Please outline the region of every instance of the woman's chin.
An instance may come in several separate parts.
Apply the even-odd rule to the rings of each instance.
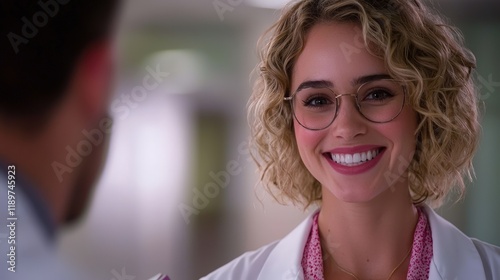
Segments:
[[[372,201],[377,197],[377,193],[372,192],[374,191],[360,190],[344,190],[342,191],[333,191],[332,193],[336,200],[341,201],[347,203],[366,203]]]

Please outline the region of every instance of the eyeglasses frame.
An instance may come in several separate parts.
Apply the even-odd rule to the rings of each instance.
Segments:
[[[401,86],[403,90],[403,101],[400,109],[396,115],[392,118],[390,120],[386,121],[379,122],[371,120],[362,113],[360,109],[360,104],[358,98],[359,90],[364,86],[374,81],[368,81],[363,83],[357,88],[356,93],[350,93],[336,95],[334,91],[330,87],[325,87],[329,90],[335,95],[335,100],[343,96],[353,96],[355,100],[357,110],[363,118],[373,123],[386,123],[390,122],[396,118],[400,115],[406,103],[406,87],[402,85]],[[330,126],[334,121],[337,117],[339,111],[340,105],[340,101],[336,102],[335,114],[329,124],[322,128],[316,129],[309,128],[302,124],[298,119],[295,113],[293,103],[291,104],[292,110],[294,117],[301,126],[309,130],[316,131],[324,130]],[[295,91],[292,95],[284,97],[283,100],[293,102],[293,99],[296,95],[298,91]],[[393,81],[400,84],[397,80],[390,78],[379,79],[382,80],[388,80]]]

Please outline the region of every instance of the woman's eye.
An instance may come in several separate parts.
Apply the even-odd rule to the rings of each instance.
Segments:
[[[382,89],[377,89],[368,92],[363,99],[365,101],[383,101],[393,97],[394,95],[390,92],[388,90]]]
[[[332,104],[332,103],[329,98],[317,96],[316,97],[312,97],[307,99],[303,101],[303,105],[307,107],[318,107]]]

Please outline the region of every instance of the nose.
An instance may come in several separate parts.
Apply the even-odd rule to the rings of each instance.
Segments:
[[[337,111],[337,115],[330,128],[335,137],[349,141],[354,139],[362,135],[366,134],[367,130],[367,121],[361,114],[358,110],[354,94],[344,94],[337,97],[338,106]]]

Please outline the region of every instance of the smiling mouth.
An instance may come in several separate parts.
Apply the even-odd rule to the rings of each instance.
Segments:
[[[355,166],[360,165],[372,160],[386,148],[380,147],[382,148],[377,148],[364,152],[351,154],[343,153],[329,153],[331,160],[338,164],[345,166]]]

